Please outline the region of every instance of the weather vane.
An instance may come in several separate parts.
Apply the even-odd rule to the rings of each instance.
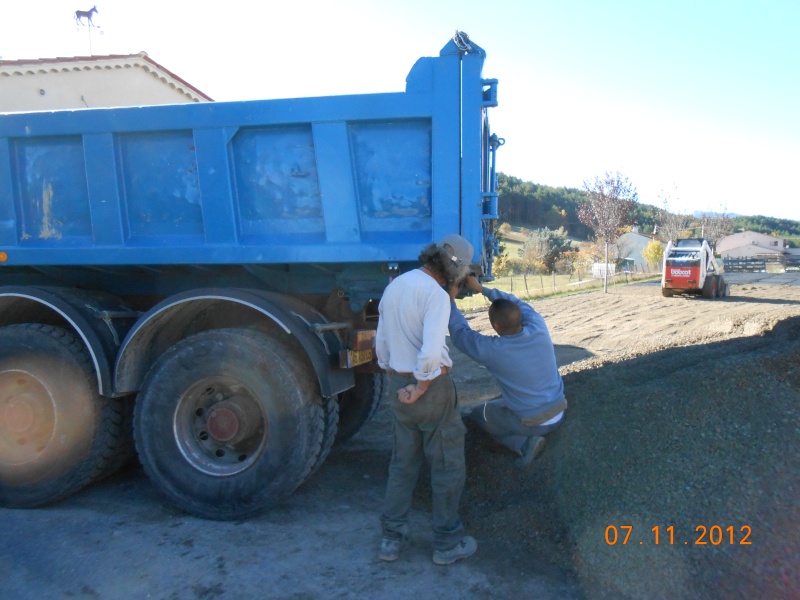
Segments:
[[[78,27],[86,26],[89,37],[89,46],[90,54],[92,54],[92,48],[91,31],[93,28],[102,29],[93,23],[93,16],[99,12],[95,4],[90,10],[75,10],[75,21]],[[101,29],[100,33],[103,33]]]

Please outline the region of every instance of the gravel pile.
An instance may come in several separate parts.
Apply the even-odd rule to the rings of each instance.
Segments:
[[[640,351],[581,361],[562,368],[570,406],[565,426],[548,437],[548,448],[530,470],[522,472],[479,431],[471,430],[467,438],[468,479],[464,497],[464,516],[470,532],[486,542],[481,550],[498,553],[498,563],[520,575],[526,570],[547,573],[579,588],[578,595],[588,598],[713,598],[800,598],[800,317],[791,317],[764,333],[690,346],[670,347],[651,353]]]

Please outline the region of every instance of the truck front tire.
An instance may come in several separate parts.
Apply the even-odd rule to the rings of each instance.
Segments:
[[[176,344],[155,362],[144,381],[134,412],[134,438],[141,463],[152,482],[179,508],[200,517],[214,519],[240,519],[255,515],[295,490],[317,465],[323,442],[324,414],[316,378],[299,355],[263,334],[233,329],[222,329],[199,333]]]
[[[95,479],[108,474],[120,464],[118,452],[125,453],[125,408],[120,402],[99,395],[94,367],[83,342],[69,331],[60,327],[36,324],[18,324],[0,328],[0,505],[11,507],[35,507],[55,501],[79,490]]]

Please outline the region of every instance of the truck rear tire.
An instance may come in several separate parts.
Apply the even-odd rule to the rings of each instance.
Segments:
[[[385,374],[358,373],[355,378],[355,386],[349,390],[339,395],[339,426],[336,441],[341,442],[348,440],[353,436],[372,418],[380,404],[386,382]]]
[[[125,444],[124,408],[118,401],[101,396],[98,391],[93,363],[82,341],[67,330],[59,327],[36,324],[18,324],[0,328],[0,505],[11,507],[34,507],[49,503],[72,494],[104,474],[109,474]]]
[[[128,396],[123,398],[111,400],[116,408],[112,419],[114,424],[114,436],[117,441],[113,450],[107,453],[107,461],[95,479],[98,480],[113,475],[135,460],[136,453],[133,441],[132,422],[133,418],[134,396]]]
[[[704,282],[702,290],[702,296],[707,299],[713,299],[717,297],[718,293],[718,283],[717,276],[707,276]]]
[[[253,516],[296,489],[317,465],[323,444],[324,416],[317,381],[306,362],[285,346],[262,334],[233,329],[222,329],[199,333],[176,344],[156,361],[146,377],[134,410],[134,438],[141,463],[150,479],[161,492],[182,510],[204,518],[228,520]]]
[[[329,398],[321,398],[324,418],[324,427],[320,452],[306,479],[316,472],[328,457],[337,437],[339,418],[339,406],[336,396]]]
[[[671,289],[666,288],[662,288],[662,296],[665,297],[671,297],[674,295],[674,291]]]

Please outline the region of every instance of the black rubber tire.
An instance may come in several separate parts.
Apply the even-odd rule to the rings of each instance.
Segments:
[[[349,390],[339,395],[339,424],[336,439],[337,443],[346,441],[356,434],[374,415],[380,404],[386,384],[386,378],[385,374],[358,373],[355,377],[355,386]]]
[[[727,297],[728,293],[728,288],[723,276],[721,274],[718,279],[717,298],[723,298]]]
[[[662,296],[665,297],[671,297],[674,295],[674,291],[672,289],[662,288]]]
[[[339,416],[339,403],[335,396],[330,398],[321,398],[324,417],[324,428],[321,447],[319,454],[307,477],[309,477],[316,472],[328,457],[336,439],[338,430]]]
[[[718,291],[718,285],[717,276],[707,276],[704,282],[702,290],[702,294],[703,298],[709,299],[713,299],[717,297]]]
[[[324,416],[316,380],[306,361],[286,347],[262,334],[234,329],[222,329],[199,333],[176,344],[158,359],[147,374],[134,410],[134,438],[140,461],[153,484],[180,509],[200,517],[225,520],[246,518],[259,513],[275,502],[287,496],[303,482],[317,463],[323,442]]]
[[[98,480],[112,475],[119,471],[135,460],[136,454],[133,438],[132,423],[135,396],[127,396],[122,398],[110,400],[114,407],[113,421],[114,429],[113,435],[117,441],[115,447],[108,449],[106,453],[106,462],[94,480]]]
[[[121,403],[99,395],[93,363],[82,341],[67,329],[41,324],[18,324],[0,328],[0,505],[11,507],[34,507],[53,502],[76,492],[108,471],[124,441]]]

